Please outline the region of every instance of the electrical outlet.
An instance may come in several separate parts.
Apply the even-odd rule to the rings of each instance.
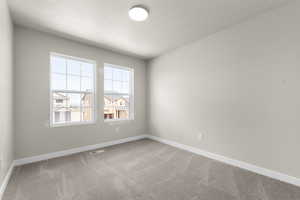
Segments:
[[[120,131],[120,127],[116,127],[115,130],[117,133]]]
[[[200,142],[201,141],[203,140],[203,133],[199,132],[197,138]]]

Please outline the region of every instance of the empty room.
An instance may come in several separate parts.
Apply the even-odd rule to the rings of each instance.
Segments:
[[[300,1],[295,0],[46,0],[0,0],[0,200],[300,200],[300,5]]]

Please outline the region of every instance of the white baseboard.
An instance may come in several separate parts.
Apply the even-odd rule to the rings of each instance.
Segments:
[[[290,176],[279,172],[268,169],[251,164],[241,161],[225,157],[225,156],[220,155],[208,152],[197,148],[182,144],[169,140],[154,136],[148,135],[147,138],[152,139],[159,142],[173,146],[190,152],[210,158],[230,165],[244,169],[262,175],[285,182],[291,184],[295,185],[300,187],[300,179],[295,177]]]
[[[14,160],[11,165],[6,175],[0,188],[0,200],[1,200],[6,188],[12,174],[14,167],[17,166],[31,163],[59,157],[70,155],[78,153],[92,150],[106,147],[110,146],[124,143],[138,140],[142,139],[147,138],[147,135],[138,135],[140,136],[135,136],[122,139],[118,140],[111,141],[98,144],[84,146],[76,148],[66,150],[62,151],[45,154],[41,155]]]
[[[3,181],[0,188],[0,200],[2,199],[4,193],[9,181],[13,171],[14,167],[14,160],[11,164],[10,168],[9,168]]]
[[[138,135],[140,136],[135,136],[122,139],[118,140],[111,141],[98,144],[84,146],[56,152],[45,154],[40,155],[31,157],[28,157],[20,159],[15,160],[15,166],[22,165],[35,162],[46,160],[53,158],[55,158],[69,155],[87,151],[93,150],[110,146],[118,144],[126,143],[127,142],[139,140],[148,137],[145,135]]]
[[[295,177],[290,176],[279,172],[268,169],[251,164],[241,161],[237,160],[213,153],[202,150],[198,148],[193,147],[169,140],[154,136],[150,135],[139,135],[141,136],[136,136],[108,142],[92,145],[85,146],[62,151],[45,154],[37,156],[29,157],[15,160],[9,170],[1,187],[0,194],[0,198],[2,193],[3,193],[11,175],[14,166],[16,166],[31,163],[49,159],[54,158],[60,157],[91,150],[102,148],[114,145],[142,139],[147,138],[166,144],[200,155],[222,162],[233,166],[248,170],[249,171],[275,179],[291,184],[295,185],[300,187],[300,179]]]

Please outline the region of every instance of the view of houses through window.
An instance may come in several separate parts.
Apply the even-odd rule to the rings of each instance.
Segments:
[[[51,95],[52,103],[51,107],[52,117],[52,124],[60,124],[88,122],[92,122],[94,119],[94,72],[95,64],[90,61],[83,60],[79,59],[75,59],[70,57],[53,54],[51,57]]]
[[[77,94],[71,94],[58,92],[54,92],[56,93],[53,93],[53,115],[54,123],[67,122],[91,121],[92,119],[92,113],[93,115],[91,108],[92,96],[88,94],[84,94],[80,96]],[[79,103],[81,100],[82,108]],[[80,101],[76,102],[81,97]]]
[[[131,113],[133,108],[132,104],[133,98],[132,99],[133,93],[133,71],[132,69],[116,66],[109,64],[105,64],[104,69],[104,119],[109,120],[128,119],[132,119],[133,117]]]
[[[94,103],[95,91],[94,81],[95,73],[95,62],[83,59],[70,57],[52,53],[50,57],[51,63],[51,125],[93,122],[95,119],[95,101]],[[133,119],[133,80],[134,74],[133,69],[117,66],[110,64],[104,64],[104,120],[118,120]]]

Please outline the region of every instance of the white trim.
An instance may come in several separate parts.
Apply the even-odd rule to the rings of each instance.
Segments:
[[[60,57],[70,59],[79,61],[83,62],[87,62],[92,64],[96,64],[96,61],[94,60],[81,57],[75,56],[66,55],[66,54],[59,53],[52,51],[51,50],[50,55],[51,55]]]
[[[262,175],[285,182],[291,184],[295,185],[300,187],[300,178],[293,177],[289,175],[278,172],[251,164],[241,161],[230,158],[203,150],[190,146],[178,143],[174,141],[169,140],[154,136],[148,135],[147,138],[166,144],[194,153],[200,155],[219,161],[233,166],[248,170],[249,171]]]
[[[120,122],[130,122],[134,120],[129,118],[127,119],[106,119],[105,118],[104,123],[113,123],[114,124]]]
[[[78,153],[88,151],[106,147],[114,145],[138,140],[143,139],[147,137],[146,135],[138,135],[140,136],[135,136],[117,140],[106,142],[98,144],[84,146],[56,152],[30,157],[23,158],[15,160],[15,166],[17,166],[35,162],[46,160],[54,158],[61,157]]]
[[[126,67],[121,65],[113,64],[105,62],[104,61],[104,66],[105,66],[113,68],[117,68],[123,70],[131,71],[135,69],[128,67]]]
[[[134,79],[135,77],[134,72],[134,68],[126,67],[118,65],[107,63],[105,62],[103,66],[103,92],[104,96],[107,95],[128,95],[129,97],[129,118],[127,119],[122,119],[124,120],[131,121],[129,120],[134,120],[135,116],[134,107],[134,98],[135,100],[134,91]],[[130,84],[130,88],[129,93],[105,93],[105,85],[104,83],[105,79],[105,75],[104,71],[105,67],[115,68],[118,69],[125,70],[130,72],[130,78],[129,82]],[[103,116],[103,120],[104,122],[108,121],[112,121],[109,119],[104,119],[104,114]],[[104,101],[103,104],[103,108],[104,110],[105,103]],[[116,119],[114,120],[118,120],[120,119]]]
[[[90,125],[95,125],[97,124],[96,121],[90,121],[84,122],[84,121],[82,122],[72,122],[64,123],[66,122],[60,123],[56,123],[51,125],[51,128],[57,128],[62,127],[75,126]]]
[[[55,89],[51,91],[54,92],[65,93],[69,93],[82,94],[82,93],[89,94],[93,94],[93,92],[91,91],[82,91],[68,90],[58,90]]]
[[[0,188],[0,200],[1,200],[8,184],[12,174],[15,164],[15,162],[13,161],[10,166],[10,167],[7,172],[5,178],[4,178]]]
[[[135,86],[135,72],[133,68],[131,70],[130,82],[131,80],[130,95],[130,101],[129,106],[130,106],[129,110],[130,114],[129,118],[130,120],[134,120],[135,118],[135,94],[134,90]]]

